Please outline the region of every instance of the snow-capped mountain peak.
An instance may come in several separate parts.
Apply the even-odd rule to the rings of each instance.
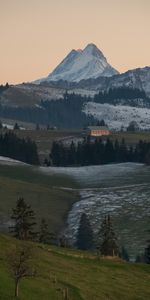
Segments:
[[[84,53],[95,56],[96,57],[98,57],[105,58],[103,54],[99,48],[98,50],[98,48],[95,44],[91,43],[87,45],[83,51]]]
[[[107,60],[101,51],[102,50],[99,50],[95,44],[91,43],[90,42],[83,50],[81,49],[76,50],[74,49],[68,54],[60,64],[56,67],[52,73],[50,73],[48,77],[41,79],[37,80],[36,83],[39,83],[44,81],[48,82],[53,81],[64,80],[77,82],[83,79],[94,78],[96,78],[100,76],[104,76],[109,77],[119,73],[118,72],[118,71],[113,68],[107,61]]]

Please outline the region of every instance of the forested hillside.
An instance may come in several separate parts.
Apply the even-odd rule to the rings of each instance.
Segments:
[[[4,106],[4,102],[0,103],[0,118],[6,118],[28,122],[37,123],[64,128],[81,128],[87,126],[87,124],[93,124],[97,122],[94,116],[89,114],[85,114],[84,109],[85,104],[89,102],[94,102],[102,104],[105,103],[116,105],[127,105],[131,107],[137,107],[141,108],[145,107],[149,108],[150,104],[150,101],[145,94],[145,92],[137,89],[127,88],[119,88],[115,89],[111,89],[104,92],[100,92],[94,96],[94,98],[89,97],[66,92],[63,96],[63,98],[48,100],[45,95],[43,100],[41,96],[41,101],[37,104],[31,106],[21,105],[13,106],[7,104],[7,101]]]
[[[35,165],[39,163],[39,160],[37,151],[37,147],[35,143],[30,138],[24,139],[18,138],[13,132],[9,131],[0,135],[0,156],[9,157],[18,160],[23,161],[23,162]]]

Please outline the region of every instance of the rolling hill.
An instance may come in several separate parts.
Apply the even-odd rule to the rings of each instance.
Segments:
[[[124,300],[149,300],[150,296],[150,287],[149,283],[150,275],[150,270],[148,265],[140,264],[126,263],[116,258],[112,259],[100,259],[90,253],[55,247],[49,245],[35,244],[29,243],[33,250],[34,255],[32,259],[32,263],[36,270],[36,277],[23,279],[20,285],[20,295],[19,299],[24,300],[42,300],[40,299],[49,300],[47,299],[57,300],[66,299],[62,297],[63,290],[67,288],[70,300]],[[14,283],[7,262],[7,255],[16,248],[13,248],[21,242],[4,235],[0,235],[0,298],[3,300],[9,300],[16,299],[13,297],[14,291]]]

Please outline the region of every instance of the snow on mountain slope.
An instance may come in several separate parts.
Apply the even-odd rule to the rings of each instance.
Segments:
[[[114,75],[114,79],[111,81],[110,79],[110,88],[117,88],[121,86],[136,88],[143,90],[144,90],[147,95],[150,95],[150,67],[147,67],[143,68],[139,68],[127,71],[119,76],[115,77]]]
[[[41,100],[45,101],[47,100],[49,101],[54,100],[63,99],[63,95],[65,94],[66,88],[48,86],[44,85],[38,85],[27,83],[25,84],[19,84],[14,86],[10,86],[5,92],[4,91],[0,98],[1,104],[4,105],[16,107],[26,107],[24,106],[33,107],[39,105],[40,105]],[[96,92],[91,90],[85,89],[80,89],[72,88],[67,92],[70,93],[74,93],[93,97],[94,96]]]
[[[52,81],[65,80],[74,82],[78,82],[83,79],[94,78],[96,78],[100,76],[104,76],[108,77],[113,75],[118,74],[118,71],[113,68],[107,61],[102,52],[93,44],[88,44],[85,48],[84,50],[72,50],[66,57],[55,69],[52,73],[50,73],[48,77],[34,81],[38,84],[44,81],[48,81],[46,82]]]
[[[95,119],[100,120],[104,119],[110,129],[116,130],[120,130],[123,126],[124,129],[128,127],[129,123],[134,120],[135,121],[136,121],[139,126],[142,130],[146,129],[150,129],[150,109],[144,108],[131,107],[131,106],[118,105],[116,106],[108,104],[100,104],[92,102],[88,102],[83,108],[83,112],[88,115],[92,115]]]
[[[90,79],[83,80],[77,83],[76,84],[76,88],[81,88],[86,89],[86,88],[97,91],[101,90],[107,90],[111,88],[127,87],[141,89],[139,90],[144,90],[148,97],[149,95],[150,97],[150,67],[145,67],[143,68],[138,68],[131,70],[127,71],[127,72],[109,77],[101,77]]]

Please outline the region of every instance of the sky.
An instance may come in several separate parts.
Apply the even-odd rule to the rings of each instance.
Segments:
[[[94,43],[100,48],[110,64],[119,71],[122,72],[138,67],[150,66],[150,0],[0,0],[0,85],[8,82],[12,84],[31,81],[47,76],[61,61],[72,49],[82,49],[89,43]]]

